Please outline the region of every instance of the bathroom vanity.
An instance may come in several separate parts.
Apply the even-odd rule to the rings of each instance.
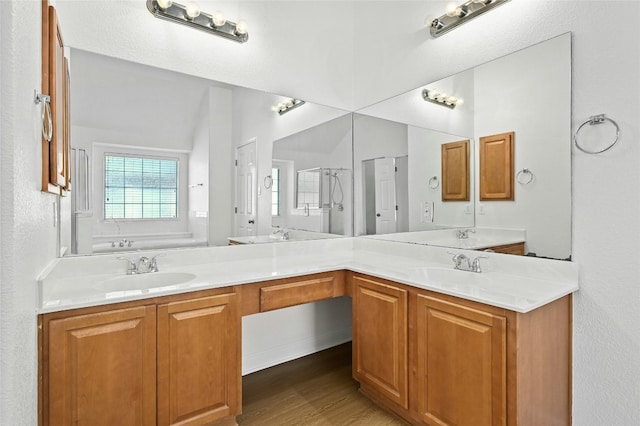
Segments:
[[[326,240],[181,250],[165,253],[161,272],[137,276],[124,276],[124,263],[112,256],[60,259],[40,279],[41,307],[39,318],[40,420],[41,425],[92,424],[168,425],[235,424],[235,417],[242,412],[241,365],[241,316],[337,297],[350,296],[353,302],[353,374],[365,395],[414,424],[500,425],[571,424],[571,294],[578,289],[576,264],[491,254],[481,274],[454,270],[446,249],[361,238]]]

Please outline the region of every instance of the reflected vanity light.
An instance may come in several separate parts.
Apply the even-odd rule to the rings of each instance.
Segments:
[[[456,7],[451,7],[446,13],[439,17],[430,21],[430,32],[433,37],[438,37],[452,30],[458,26],[510,0],[469,0],[464,3]]]
[[[290,98],[285,101],[273,106],[271,111],[277,112],[280,116],[296,108],[305,104],[305,101],[292,98]]]
[[[240,20],[236,23],[228,21],[222,12],[217,11],[212,14],[202,12],[196,2],[190,1],[183,5],[170,0],[147,0],[146,4],[148,9],[155,17],[181,24],[232,40],[241,43],[248,41],[248,26],[245,21]]]
[[[456,97],[443,92],[441,92],[436,89],[423,89],[422,96],[425,101],[431,102],[448,108],[453,109],[457,106],[461,105],[465,102],[463,100]]]

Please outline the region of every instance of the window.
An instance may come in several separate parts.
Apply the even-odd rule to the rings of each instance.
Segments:
[[[320,172],[319,168],[314,170],[302,170],[297,172],[297,208],[301,209],[302,208],[308,209],[309,208],[320,208]]]
[[[272,216],[280,216],[280,168],[272,168],[272,185],[271,189],[272,193]]]
[[[110,154],[105,154],[105,166],[104,219],[166,219],[177,218],[178,198],[178,160],[153,157]]]

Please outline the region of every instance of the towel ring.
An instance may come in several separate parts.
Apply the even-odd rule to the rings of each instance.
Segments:
[[[618,142],[619,138],[620,130],[618,124],[613,120],[609,118],[604,114],[592,116],[590,118],[579,126],[574,136],[574,143],[577,148],[581,151],[588,154],[597,154],[602,153],[612,148]],[[606,121],[608,121],[614,125],[616,130],[615,138],[611,144],[601,150],[593,151],[584,148],[579,144],[578,139],[579,133],[582,128],[587,124],[592,125],[602,124]]]
[[[516,176],[516,180],[522,185],[527,185],[531,183],[535,178],[534,174],[532,173],[530,169],[526,168],[524,168],[518,172]]]
[[[53,128],[52,115],[50,104],[50,96],[39,93],[34,89],[34,101],[37,105],[42,103],[41,110],[42,132],[43,138],[48,142],[52,141],[53,132]]]
[[[271,175],[267,175],[264,179],[263,182],[264,186],[266,189],[270,189],[271,188],[273,183],[273,179]]]
[[[439,180],[437,176],[434,176],[429,179],[428,184],[431,189],[436,189],[438,188],[440,183]]]

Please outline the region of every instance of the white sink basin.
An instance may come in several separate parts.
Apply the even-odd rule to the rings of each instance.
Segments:
[[[107,291],[116,291],[141,290],[180,284],[188,282],[196,278],[195,274],[183,272],[156,272],[143,274],[121,276],[109,279],[96,285],[96,289]]]

